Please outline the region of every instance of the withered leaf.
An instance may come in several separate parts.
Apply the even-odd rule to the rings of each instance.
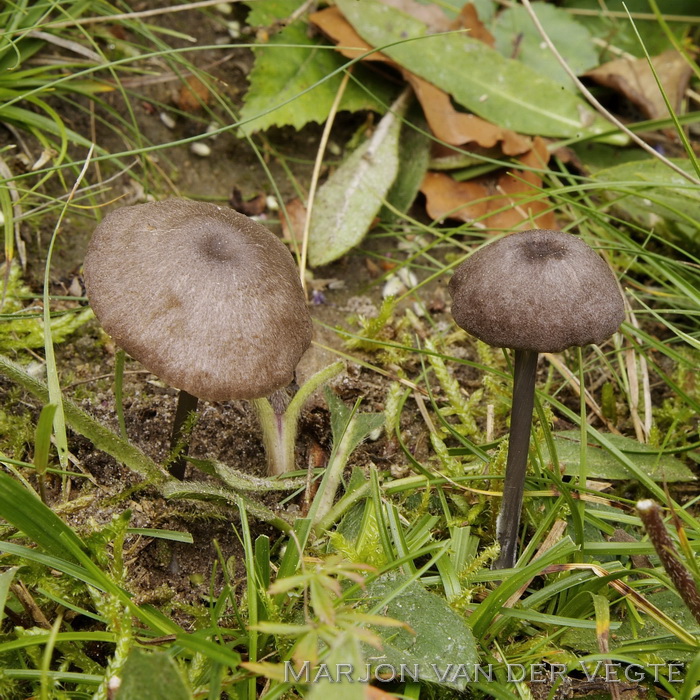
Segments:
[[[285,213],[281,214],[281,221],[283,240],[301,242],[303,238],[303,234],[306,222],[307,210],[305,206],[298,197],[285,204]]]
[[[477,9],[473,3],[467,3],[462,8],[457,19],[453,24],[452,29],[460,29],[458,28],[468,29],[470,37],[477,39],[492,47],[495,45],[495,38],[478,17]]]
[[[479,226],[491,230],[515,230],[534,227],[551,229],[557,226],[550,202],[541,193],[542,180],[536,172],[524,170],[513,170],[501,174],[495,178],[491,176],[483,176],[470,181],[459,182],[447,174],[439,172],[428,172],[420,189],[426,197],[426,208],[429,215],[435,220],[450,218],[468,222],[477,222]],[[527,167],[544,168],[548,159],[546,143],[541,138],[536,138],[530,151],[517,160]]]
[[[650,119],[668,116],[667,109],[651,69],[646,58],[627,59],[623,58],[603,64],[585,74],[597,82],[620,92],[634,104]],[[675,111],[679,111],[682,99],[692,73],[692,68],[680,53],[674,50],[670,50],[652,58],[651,60],[670,103]]]

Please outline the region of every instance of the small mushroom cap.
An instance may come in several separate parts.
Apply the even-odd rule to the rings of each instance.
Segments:
[[[172,199],[122,208],[107,215],[94,231],[84,264],[84,279],[90,303],[102,326],[118,345],[167,383],[204,400],[259,399],[291,383],[295,368],[311,341],[312,326],[296,266],[284,244],[264,226],[231,209],[205,203]]]
[[[457,268],[448,286],[453,299],[452,312],[458,325],[489,345],[541,352],[560,352],[569,347],[602,343],[616,331],[624,319],[624,304],[616,279],[606,262],[584,242],[572,234],[547,230],[530,230],[509,235],[480,249]]]

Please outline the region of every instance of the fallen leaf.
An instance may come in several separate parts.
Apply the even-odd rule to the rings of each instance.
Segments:
[[[399,696],[389,693],[375,686],[370,685],[366,685],[364,688],[365,700],[399,700]]]
[[[456,111],[448,94],[425,80],[406,71],[404,75],[413,88],[424,110],[425,116],[433,133],[438,139],[455,146],[461,146],[471,143],[475,143],[484,148],[491,148],[501,141],[504,154],[514,156],[528,151],[532,146],[531,139],[515,132],[495,125],[473,114]]]
[[[488,211],[488,199],[490,195],[488,188],[477,180],[459,182],[446,173],[429,171],[426,175],[421,185],[421,192],[426,196],[426,210],[431,219],[438,221],[446,219],[455,219],[467,222],[478,221],[485,217]]]
[[[461,9],[457,19],[453,24],[451,29],[457,29],[461,28],[469,30],[469,36],[479,40],[491,47],[495,46],[495,38],[482,22],[479,18],[476,6],[472,3],[467,3]]]
[[[503,152],[507,155],[519,155],[531,149],[531,139],[511,131],[494,125],[472,114],[456,111],[447,93],[397,65],[394,61],[381,52],[376,52],[367,56],[365,60],[384,62],[400,70],[403,76],[412,86],[420,102],[431,130],[437,138],[452,145],[459,146],[474,143],[485,148],[491,148],[501,140]],[[370,45],[361,38],[336,6],[311,14],[310,20],[337,44],[337,50],[345,56],[352,59],[357,58],[371,49]]]
[[[229,199],[229,203],[233,209],[247,216],[259,216],[265,211],[267,204],[267,199],[264,193],[260,193],[247,199],[243,195],[242,191],[237,186],[233,186]]]
[[[185,84],[181,87],[175,100],[179,109],[191,113],[199,111],[204,105],[208,104],[210,97],[210,93],[208,88],[198,77],[191,75],[186,79]]]
[[[556,229],[556,221],[549,200],[541,195],[542,180],[537,173],[527,170],[514,170],[503,173],[494,180],[493,176],[485,176],[469,181],[460,182],[445,173],[430,171],[424,179],[420,189],[426,197],[426,210],[433,220],[442,220],[448,218],[477,223],[482,228],[497,231],[537,227],[545,229]],[[540,168],[545,167],[548,157],[546,144],[543,139],[536,138],[530,151],[517,160],[527,167]]]
[[[306,208],[299,198],[295,198],[285,204],[286,215],[281,215],[281,223],[283,239],[287,241],[294,241],[301,242],[303,238],[303,234],[306,221],[307,212]]]
[[[309,265],[313,267],[324,265],[340,257],[360,242],[374,221],[398,172],[399,162],[398,150],[401,127],[410,97],[409,91],[405,90],[378,124],[372,136],[348,157],[318,190],[312,211],[309,233],[308,257]]]
[[[650,119],[669,116],[661,93],[646,58],[630,59],[622,58],[607,63],[587,72],[586,76],[591,78],[600,84],[619,91],[641,110]],[[678,113],[693,69],[679,52],[672,50],[651,58],[652,63],[672,107]]]

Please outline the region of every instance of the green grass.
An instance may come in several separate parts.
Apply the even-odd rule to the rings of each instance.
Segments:
[[[652,497],[665,507],[666,526],[683,566],[700,581],[698,491],[692,476],[699,467],[700,251],[695,204],[697,185],[675,181],[663,165],[648,177],[605,175],[610,146],[587,159],[584,143],[570,143],[590,171],[579,171],[555,159],[540,174],[544,183],[528,196],[548,201],[563,229],[578,234],[609,261],[624,290],[630,312],[618,335],[600,347],[573,349],[541,361],[518,566],[511,571],[493,571],[495,521],[504,472],[511,389],[510,355],[467,336],[441,311],[449,272],[490,238],[477,224],[428,223],[387,203],[388,212],[350,256],[372,262],[380,273],[364,290],[379,309],[375,319],[348,315],[317,327],[334,340],[333,352],[375,385],[377,407],[326,395],[330,469],[311,471],[318,491],[308,490],[305,470],[280,483],[251,476],[238,464],[193,459],[203,477],[188,483],[174,482],[153,455],[128,441],[124,424],[104,425],[77,400],[91,393],[90,385],[73,395],[64,379],[72,373],[58,347],[52,368],[52,345],[90,338],[83,326],[91,312],[54,294],[47,242],[29,247],[30,265],[45,267],[44,311],[36,303],[42,292],[22,284],[24,253],[16,231],[52,230],[57,244],[99,219],[100,208],[118,197],[125,173],[151,196],[182,194],[170,159],[182,148],[207,137],[206,128],[236,139],[240,104],[216,73],[201,69],[200,54],[234,50],[248,43],[190,44],[180,31],[164,30],[155,18],[108,20],[125,7],[75,1],[66,4],[15,2],[0,12],[0,115],[35,158],[45,149],[49,159],[33,171],[8,149],[0,152],[0,192],[8,266],[0,330],[2,388],[0,460],[0,698],[110,698],[113,677],[123,681],[118,700],[137,700],[159,674],[152,698],[316,697],[331,691],[364,698],[362,683],[337,683],[317,670],[341,664],[356,681],[371,658],[411,670],[419,663],[428,682],[407,677],[373,682],[388,692],[413,698],[528,697],[530,674],[557,669],[583,682],[599,663],[616,663],[623,680],[640,679],[651,697],[693,698],[700,684],[700,630],[662,566],[634,508],[637,499]],[[167,567],[204,519],[221,533],[224,519],[236,543],[214,542],[215,555],[191,581],[194,593],[184,603],[165,589],[135,596],[134,555],[146,537],[157,543]],[[305,194],[312,153],[300,155],[270,133],[239,138],[280,202],[284,191]],[[68,453],[86,440],[143,480],[112,496],[107,517],[95,518],[97,492]],[[193,73],[212,91],[209,102],[192,115],[147,91],[155,66],[176,85]],[[179,119],[177,137],[155,144],[144,134],[135,105],[144,102]],[[688,113],[633,126],[642,133],[697,124],[700,114]],[[65,426],[54,422],[55,440],[66,434],[66,454],[49,448],[51,414],[61,403]],[[165,503],[170,522],[139,522],[146,502]],[[406,283],[396,298],[381,302],[381,287],[400,272]],[[308,661],[312,682],[290,673],[290,664]],[[77,115],[94,133],[69,129],[65,115]],[[487,168],[509,164],[500,158],[476,154]],[[65,45],[29,34],[33,28],[72,43]],[[571,435],[585,436],[585,450],[577,442],[571,467]],[[42,503],[45,479],[58,485]],[[227,19],[208,9],[209,17],[223,27]],[[72,20],[103,16],[94,26]],[[579,485],[581,472],[598,483]],[[697,23],[688,23],[687,37],[696,36]],[[550,697],[562,678],[554,674]],[[104,355],[98,347],[85,362]],[[679,480],[665,479],[673,466]]]

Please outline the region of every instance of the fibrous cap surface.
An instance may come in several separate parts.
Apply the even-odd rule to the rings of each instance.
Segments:
[[[177,199],[120,208],[107,215],[97,227],[90,242],[84,266],[85,283],[90,303],[104,328],[119,346],[167,383],[202,399],[217,400],[261,398],[291,383],[297,363],[311,342],[311,323],[298,273],[291,254],[275,235],[260,224],[226,207]]]
[[[569,347],[603,343],[616,331],[624,319],[624,304],[616,279],[606,262],[582,240],[571,234],[546,230],[532,230],[512,234],[481,248],[458,267],[449,284],[454,320],[468,332],[492,346],[544,352],[559,352]]]

